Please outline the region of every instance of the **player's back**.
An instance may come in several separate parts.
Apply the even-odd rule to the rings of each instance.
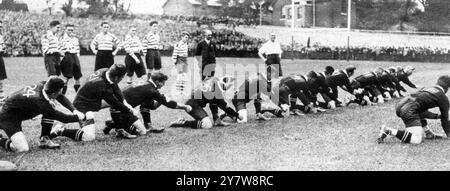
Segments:
[[[281,79],[280,81],[280,85],[283,85],[288,87],[288,88],[292,90],[290,91],[306,90],[308,89],[308,85],[306,80],[304,76],[292,74],[288,76]]]
[[[158,91],[155,86],[151,83],[147,81],[143,83],[133,86],[128,86],[122,90],[123,95],[126,101],[133,107],[135,107],[142,104],[145,100],[151,99],[152,93],[153,92],[158,92]]]
[[[5,100],[2,110],[16,115],[15,117],[17,117],[23,120],[32,118],[42,113],[44,109],[51,105],[44,96],[42,91],[44,87],[45,81],[39,83],[29,86],[27,86],[15,92]]]
[[[98,70],[88,78],[87,82],[81,87],[77,93],[73,102],[74,105],[78,110],[97,111],[101,108],[101,101],[105,95],[104,95],[107,89],[111,89],[113,84],[109,84],[105,77],[105,72],[106,74],[107,68]]]
[[[432,87],[424,88],[415,92],[411,93],[410,97],[415,98],[415,100],[419,103],[420,107],[419,112],[423,112],[431,108],[438,107],[439,107],[446,104],[447,106],[449,103],[449,101],[442,88],[438,86],[434,86]]]

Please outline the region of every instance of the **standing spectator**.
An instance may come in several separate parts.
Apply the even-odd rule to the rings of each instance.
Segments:
[[[204,31],[205,38],[197,45],[196,54],[196,59],[202,64],[201,69],[201,71],[202,81],[206,81],[210,78],[214,77],[215,73],[216,61],[215,56],[216,58],[216,53],[217,51],[215,42],[212,41],[212,33],[209,29]],[[211,102],[209,104],[215,125],[221,126],[228,125],[220,120],[219,118],[218,111],[218,107],[215,103]],[[201,55],[201,63],[199,60]]]
[[[212,32],[209,30],[205,30],[204,33],[205,39],[197,44],[196,54],[195,54],[198,61],[202,64],[201,67],[201,72],[202,80],[206,80],[204,79],[208,77],[212,77],[215,75],[216,59],[215,60],[217,49],[216,51],[216,46],[215,42],[212,42]],[[200,58],[201,55],[201,60]]]
[[[258,54],[261,59],[265,62],[267,69],[268,89],[271,88],[271,81],[272,77],[278,78],[278,77],[282,76],[281,59],[282,50],[281,47],[280,43],[276,40],[276,36],[273,32],[270,35],[270,41],[269,41],[262,46],[259,50]],[[274,72],[272,75],[272,70],[274,70]],[[271,66],[274,65],[276,66]]]
[[[4,38],[2,33],[3,23],[4,22],[0,21],[0,106],[3,102],[5,97],[3,87],[3,80],[7,79],[7,76],[4,62],[3,58],[3,54],[5,50],[5,43]]]
[[[79,42],[78,38],[74,36],[74,25],[69,23],[66,27],[66,31],[61,42],[61,49],[64,54],[64,57],[61,62],[61,69],[62,73],[65,78],[65,82],[62,94],[65,94],[67,90],[67,85],[69,80],[73,77],[75,80],[74,89],[76,93],[80,86],[80,79],[82,76],[80,63],[79,59],[80,53]]]
[[[188,51],[188,41],[190,37],[189,33],[185,32],[183,32],[181,41],[176,44],[175,44],[173,53],[172,58],[175,64],[175,66],[177,70],[177,78],[175,84],[175,89],[174,94],[180,95],[188,95],[186,91],[191,89],[187,86],[187,69],[188,63],[187,65]]]
[[[157,21],[154,21],[150,22],[150,31],[144,38],[143,43],[147,50],[145,57],[147,68],[148,77],[150,77],[153,71],[158,72],[161,68],[161,58],[160,51],[158,50],[162,49],[162,46],[160,41],[160,37],[158,33],[159,28],[159,24]]]
[[[101,68],[108,68],[114,64],[114,57],[119,49],[117,48],[120,43],[120,40],[113,34],[109,32],[110,28],[110,26],[108,22],[105,21],[101,23],[102,30],[101,28],[101,33],[97,34],[94,39],[91,43],[90,47],[93,52],[96,56],[95,63],[95,68],[94,70],[96,71]]]
[[[136,73],[137,78],[140,78],[145,75],[146,71],[145,72],[145,67],[140,54],[143,49],[141,41],[137,35],[137,27],[135,26],[130,26],[130,28],[129,32],[125,37],[125,39],[122,46],[125,50],[126,52],[125,63],[127,71],[127,84],[131,85],[134,73]]]
[[[42,37],[42,50],[44,55],[44,59],[45,65],[48,75],[48,76],[55,75],[59,76],[61,74],[60,63],[61,62],[60,55],[61,57],[59,39],[57,35],[60,30],[60,22],[55,20],[55,21],[50,22],[50,30],[48,30],[46,34]]]

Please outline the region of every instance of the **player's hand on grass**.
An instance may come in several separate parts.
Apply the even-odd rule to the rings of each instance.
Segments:
[[[74,109],[73,114],[77,115],[79,120],[81,121],[85,119],[86,116],[81,112],[77,110],[75,110]]]
[[[87,112],[85,116],[86,120],[91,120],[95,118],[95,116],[94,112],[90,111],[88,112]]]
[[[184,108],[184,110],[188,113],[192,111],[192,107],[189,105],[185,105]]]

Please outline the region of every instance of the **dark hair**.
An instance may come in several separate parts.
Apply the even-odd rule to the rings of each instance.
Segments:
[[[109,69],[110,78],[111,77],[121,77],[125,76],[126,72],[126,66],[123,64],[113,64]]]
[[[352,65],[348,66],[345,68],[345,69],[347,73],[354,73],[354,72],[356,69],[356,67]]]
[[[153,26],[155,24],[160,24],[156,21],[151,21],[150,24],[150,26]]]
[[[56,20],[55,21],[51,21],[50,23],[50,27],[54,27],[61,24],[60,23],[60,22]]]
[[[437,85],[442,86],[440,87],[444,88],[445,93],[447,92],[450,86],[450,76],[446,75],[442,76],[441,76],[438,78]]]
[[[64,80],[63,80],[57,76],[50,76],[46,83],[44,88],[46,93],[49,94],[51,94],[60,91],[64,86]]]
[[[70,27],[74,27],[74,25],[72,24],[68,24],[67,23],[66,28]]]
[[[333,74],[335,70],[332,66],[326,66],[325,69],[325,74]]]
[[[309,73],[308,71],[307,77],[316,79],[317,77],[318,79],[318,76],[316,72],[312,71],[310,71]]]
[[[101,23],[101,27],[102,26],[106,24],[110,25],[109,24],[108,21],[104,21]]]
[[[155,81],[163,82],[161,81],[166,81],[168,80],[168,76],[160,72],[156,72],[152,74],[151,77],[152,81],[157,82]]]

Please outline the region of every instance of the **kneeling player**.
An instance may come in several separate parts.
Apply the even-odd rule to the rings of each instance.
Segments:
[[[76,141],[93,141],[95,138],[95,129],[94,112],[99,111],[102,107],[102,100],[104,100],[113,108],[119,111],[126,113],[126,112],[133,113],[133,115],[138,116],[139,112],[127,104],[117,84],[122,80],[125,75],[126,71],[125,65],[119,64],[114,64],[109,69],[105,68],[99,70],[90,76],[88,80],[79,90],[74,100],[74,107],[78,110],[86,115],[86,117],[90,119],[81,124],[81,129],[67,129],[61,128],[52,133],[50,138],[54,138],[58,136],[63,136],[68,137]],[[118,132],[120,133],[127,134],[125,130]]]
[[[214,104],[224,111],[227,115],[235,120],[242,120],[238,113],[230,107],[227,104],[224,99],[224,93],[230,86],[232,79],[228,78],[224,78],[220,79],[217,77],[213,77],[202,82],[201,87],[195,89],[190,98],[185,104],[192,107],[192,111],[188,112],[195,120],[188,121],[184,119],[180,119],[172,123],[170,127],[188,127],[196,129],[209,129],[213,127],[213,123],[208,116],[207,112],[203,109],[206,107],[206,104]],[[217,111],[212,111],[213,115],[217,115]],[[215,123],[214,125],[221,124],[219,123]],[[215,120],[218,120],[222,121],[219,118]]]
[[[159,104],[165,105],[167,107],[173,109],[183,109],[187,112],[189,112],[193,109],[187,105],[181,105],[174,101],[168,101],[166,97],[158,91],[163,87],[168,78],[164,73],[156,72],[145,82],[136,86],[128,86],[123,90],[123,94],[126,101],[134,108],[140,105],[141,109],[141,113],[144,121],[144,125],[136,116],[128,112],[121,112],[111,107],[111,113],[112,121],[107,122],[107,126],[104,131],[107,134],[112,128],[119,129],[123,129],[132,135],[142,135],[146,134],[146,130],[153,132],[161,132],[164,128],[152,128],[150,121],[151,121],[150,116],[149,110],[154,107],[155,101]],[[134,138],[134,136],[129,137],[124,138]],[[145,129],[141,127],[145,125]]]
[[[61,93],[65,82],[60,78],[51,76],[48,81],[39,83],[31,86],[28,86],[14,93],[7,98],[0,112],[0,129],[4,130],[9,138],[3,138],[0,134],[0,145],[9,151],[18,152],[25,152],[30,150],[21,126],[22,121],[34,118],[38,115],[43,114],[46,118],[60,121],[64,123],[78,122],[79,121],[84,120],[85,116],[78,112],[77,114],[69,115],[63,113],[55,110],[54,99],[59,100],[67,100]],[[59,148],[59,145],[53,143],[48,139],[45,145],[49,148]],[[43,127],[43,135],[48,134],[44,131],[51,130],[51,126],[47,129]]]
[[[449,75],[439,77],[436,85],[432,87],[422,89],[399,101],[396,106],[396,115],[401,118],[406,126],[406,130],[399,130],[390,128],[383,125],[381,128],[379,137],[376,141],[381,144],[388,135],[396,137],[405,143],[420,144],[423,140],[424,128],[425,130],[426,138],[442,138],[442,136],[436,135],[427,127],[425,118],[440,118],[442,127],[448,138],[450,135],[450,124],[448,120],[449,101],[446,94],[450,86],[450,76]],[[428,110],[435,107],[439,107],[441,115],[430,113]]]
[[[309,72],[307,76],[299,75],[290,75],[281,79],[280,84],[280,91],[279,89],[280,97],[280,103],[283,104],[287,98],[290,102],[290,109],[294,114],[299,115],[304,115],[299,111],[301,110],[306,113],[310,112],[317,113],[318,111],[314,104],[311,100],[313,97],[310,90],[314,87],[319,87],[320,80],[318,80],[318,75],[314,72]],[[297,105],[297,99],[300,99],[303,105]],[[290,101],[288,96],[290,95]]]

